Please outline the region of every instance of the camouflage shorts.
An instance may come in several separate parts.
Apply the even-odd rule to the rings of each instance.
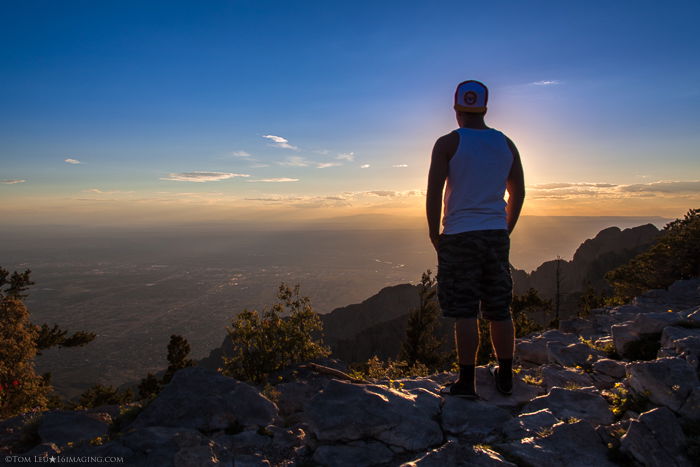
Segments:
[[[437,291],[439,303],[445,317],[460,318],[476,318],[480,308],[483,318],[494,321],[499,321],[511,318],[510,309],[512,298],[512,282],[509,264],[510,239],[507,230],[479,230],[447,235],[441,233],[438,248],[438,258]]]

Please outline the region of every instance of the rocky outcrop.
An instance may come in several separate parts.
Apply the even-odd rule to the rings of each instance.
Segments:
[[[248,466],[312,464],[334,466],[436,466],[441,465],[605,466],[623,463],[648,466],[692,466],[689,449],[700,444],[697,434],[686,429],[700,423],[700,382],[698,374],[700,280],[679,281],[666,291],[651,291],[625,306],[594,310],[588,322],[563,323],[562,328],[518,340],[513,396],[498,394],[487,366],[477,367],[477,388],[481,399],[474,401],[439,395],[439,389],[457,376],[453,373],[438,373],[426,377],[356,383],[306,364],[285,371],[271,392],[200,367],[181,369],[154,400],[129,407],[107,406],[87,411],[49,411],[32,418],[26,415],[0,422],[0,445],[6,454],[32,456],[117,456],[127,465],[190,466],[209,465]],[[624,330],[659,352],[644,361],[636,357],[634,339],[628,340],[623,357],[614,352],[614,333]]]

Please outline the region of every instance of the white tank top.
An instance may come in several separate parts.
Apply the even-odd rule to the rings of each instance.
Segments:
[[[460,128],[456,130],[460,138],[457,150],[450,161],[444,198],[443,234],[453,234],[468,231],[498,229],[507,229],[504,194],[506,190],[506,183],[513,161],[513,156],[504,134],[494,129],[481,129]]]

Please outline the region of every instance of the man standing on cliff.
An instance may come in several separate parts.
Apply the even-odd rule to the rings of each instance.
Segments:
[[[430,238],[438,254],[437,286],[439,303],[445,317],[455,318],[455,336],[460,372],[458,380],[443,389],[442,393],[470,399],[477,398],[475,383],[476,352],[479,346],[478,317],[489,320],[493,346],[498,360],[498,367],[491,368],[497,389],[506,396],[512,393],[512,362],[514,350],[514,328],[511,315],[512,287],[509,262],[510,234],[516,225],[525,196],[523,169],[518,151],[513,142],[498,130],[488,127],[483,120],[487,110],[488,90],[481,82],[470,80],[458,84],[454,98],[454,107],[459,128],[439,138],[433,148],[428,183],[426,207]],[[443,229],[440,234],[443,189],[445,187]],[[504,198],[507,189],[509,195],[507,203]]]

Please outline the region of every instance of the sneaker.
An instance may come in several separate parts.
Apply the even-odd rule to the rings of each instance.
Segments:
[[[465,385],[458,384],[458,382],[453,382],[440,389],[439,393],[442,395],[447,395],[461,398],[469,400],[475,400],[479,398],[477,394],[473,389],[469,388]]]
[[[502,382],[498,372],[499,368],[496,366],[492,366],[488,369],[494,377],[495,385],[497,390],[502,394],[507,396],[512,395],[512,376],[509,384]]]

